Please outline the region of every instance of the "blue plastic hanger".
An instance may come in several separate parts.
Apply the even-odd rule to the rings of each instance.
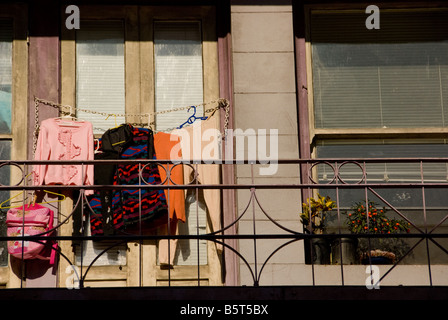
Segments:
[[[194,109],[194,113],[187,119],[187,121],[180,125],[177,129],[181,129],[184,125],[188,124],[192,124],[195,120],[205,120],[209,117],[203,116],[205,117],[197,117],[195,116],[196,112],[196,106],[192,106],[186,111],[189,112],[192,107]]]

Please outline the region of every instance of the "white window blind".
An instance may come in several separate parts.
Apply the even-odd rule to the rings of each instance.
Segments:
[[[12,45],[13,35],[12,20],[0,19],[0,133],[7,134],[11,132],[11,117],[12,95],[11,91],[12,79]]]
[[[76,34],[76,103],[78,108],[83,108],[96,111],[117,114],[125,114],[125,65],[124,48],[125,44],[124,31],[124,26],[122,21],[81,21],[81,27]],[[110,117],[106,120],[104,116],[78,111],[77,117],[88,121],[92,121],[95,133],[102,133],[108,129],[125,122],[125,117]]]
[[[363,11],[346,13],[342,12],[331,13],[315,12],[311,15],[312,71],[315,124],[315,128],[323,128],[444,127],[448,126],[448,18],[448,11],[390,11],[383,9],[381,13],[380,30],[368,30],[365,26],[365,21],[368,16]]]
[[[154,50],[155,72],[155,111],[161,111],[184,106],[195,105],[203,103],[203,81],[202,48],[201,26],[199,22],[156,22],[154,25]],[[167,130],[178,127],[185,122],[192,113],[188,113],[185,110],[156,115],[156,126],[157,130]],[[203,116],[203,107],[198,107],[196,116]]]

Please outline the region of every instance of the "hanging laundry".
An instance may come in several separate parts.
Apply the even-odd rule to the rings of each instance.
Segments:
[[[186,222],[185,209],[185,195],[184,190],[178,189],[164,189],[166,199],[167,199],[170,218],[170,224],[163,227],[161,234],[165,234],[174,235],[178,234],[178,221]],[[154,133],[154,146],[157,160],[168,160],[177,161],[182,159],[182,155],[179,144],[181,140],[177,136],[162,132]],[[164,168],[159,171],[163,185],[181,185],[184,183],[183,170],[183,165],[171,163],[163,164],[161,163],[158,165]],[[159,261],[160,265],[173,265],[177,244],[177,239],[161,239],[159,242]]]
[[[35,160],[94,160],[93,137],[93,128],[91,123],[86,121],[74,121],[57,118],[51,118],[42,121],[35,152]],[[34,177],[33,182],[34,185],[54,184],[69,185],[92,185],[94,181],[94,165],[76,165],[72,164],[56,165],[46,165],[42,164],[33,166]],[[85,190],[86,195],[92,194],[94,190]]]
[[[164,191],[160,189],[131,188],[129,189],[118,189],[108,194],[102,194],[97,190],[93,196],[89,197],[89,203],[93,210],[90,220],[92,234],[104,234],[104,228],[111,223],[114,230],[129,231],[134,227],[139,226],[139,222],[144,223],[144,228],[153,227],[167,222],[167,206]],[[126,124],[106,131],[101,138],[101,152],[96,156],[111,159],[155,159],[153,135],[151,129],[139,128]],[[111,176],[100,178],[102,183],[120,185],[130,185],[161,184],[161,178],[156,164],[147,165],[144,169],[139,163],[133,164],[117,164],[111,183]]]
[[[207,118],[209,119],[194,123],[190,126],[179,129],[175,129],[170,133],[180,137],[182,154],[183,161],[203,160],[211,163],[192,165],[196,171],[198,182],[205,185],[216,185],[220,184],[220,165],[212,163],[220,160],[220,128],[219,117],[213,114]],[[221,195],[219,189],[203,189],[203,195],[211,219],[213,232],[221,229]],[[187,184],[193,180],[193,168],[188,165],[184,165],[184,183]],[[217,244],[218,251],[222,251],[222,245]]]
[[[161,223],[166,223],[167,217],[167,207],[165,195],[163,189],[140,189],[132,189],[127,190],[121,190],[121,195],[123,219],[125,225],[129,225],[134,224],[140,221],[145,221],[147,226],[151,223],[157,224],[162,219]],[[141,177],[144,182],[140,182],[139,176],[140,170],[139,164],[118,164],[117,183],[120,185],[137,185],[146,183],[154,185],[161,184],[161,180],[158,169],[156,164],[147,165],[144,169],[142,167]],[[153,131],[145,128],[133,128],[133,136],[131,144],[121,154],[121,159],[157,159],[154,150]]]
[[[116,191],[108,189],[103,189],[99,190],[94,190],[94,194],[88,197],[90,207],[91,207],[90,217],[91,235],[111,235],[115,234],[115,225],[117,224],[117,220],[113,213],[113,204],[117,205],[119,201],[119,195]],[[116,184],[114,179],[117,168],[117,164],[100,164],[95,166],[94,170],[95,178],[95,185],[111,185]],[[108,153],[99,153],[94,155],[95,160],[114,160],[118,159],[116,154]]]
[[[123,217],[120,211],[113,209],[121,206],[121,200],[120,193],[115,190],[101,189],[103,190],[94,190],[94,194],[88,197],[90,209],[90,227],[92,235],[112,235],[123,226]],[[100,139],[96,142],[95,150],[97,151],[94,156],[95,160],[116,160],[120,159],[120,154],[132,141],[132,126],[123,125],[117,128],[111,129]],[[95,185],[112,185],[117,184],[117,164],[102,164],[100,165],[95,165],[94,171],[95,173]]]
[[[154,133],[154,142],[156,158],[159,160],[167,160],[178,161],[178,166],[173,163],[164,164],[160,163],[159,166],[165,168],[160,170],[159,169],[160,178],[164,185],[173,184],[181,185],[184,183],[183,176],[183,165],[179,163],[182,159],[182,155],[181,151],[177,152],[171,152],[174,150],[178,150],[178,145],[181,141],[177,136],[162,132]],[[167,202],[169,198],[169,208],[170,218],[174,220],[179,220],[185,223],[185,195],[183,190],[177,189],[164,189]],[[167,174],[167,173],[169,173],[169,179]]]

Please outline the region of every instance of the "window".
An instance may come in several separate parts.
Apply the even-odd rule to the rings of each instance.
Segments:
[[[367,198],[381,207],[387,207],[387,216],[397,219],[403,219],[393,211],[397,210],[419,228],[430,230],[435,227],[433,234],[444,233],[448,225],[445,221],[448,202],[444,189],[426,186],[424,190],[424,198],[421,188],[372,188],[376,192],[367,191]],[[337,140],[338,141],[324,140],[317,143],[316,157],[321,158],[390,158],[448,157],[448,145],[446,139],[409,139],[405,141],[390,139],[376,139],[364,140],[360,139],[355,141]],[[422,183],[421,172],[425,183],[447,183],[448,167],[446,163],[426,163],[420,169],[420,164],[403,162],[381,163],[366,164],[366,179],[368,183]],[[366,193],[364,189],[348,189],[340,188],[338,198],[342,214],[355,203],[366,199]],[[340,176],[345,182],[353,184],[363,180],[361,168],[357,165],[348,163],[341,167]],[[402,263],[407,264],[426,264],[428,257],[424,245],[421,243],[413,249],[412,254],[407,256]],[[448,263],[446,256],[438,245],[428,242],[431,263]],[[318,178],[321,183],[328,183],[333,177],[333,172],[327,165],[318,165]],[[329,223],[328,232],[338,232],[338,223],[334,220]],[[331,189],[320,190],[334,199],[337,199],[335,191]],[[417,243],[418,239],[407,239],[408,246],[404,252]],[[445,239],[436,238],[437,243],[443,246],[447,245]],[[411,232],[420,233],[417,229],[411,226]],[[389,209],[389,204],[395,209]]]
[[[76,32],[76,101],[79,108],[86,106],[91,110],[108,113],[114,113],[119,115],[106,119],[101,115],[78,111],[77,117],[91,121],[94,125],[96,133],[101,133],[126,121],[122,115],[126,113],[125,104],[125,61],[124,50],[125,42],[123,21],[96,21],[82,21],[82,28]],[[154,23],[154,63],[155,93],[155,111],[168,111],[176,107],[203,103],[203,79],[201,25],[197,22],[158,21]],[[199,233],[205,233],[206,212],[203,203],[198,204],[195,198],[194,192],[189,192],[186,200],[189,223],[180,225],[180,234],[196,234],[196,214],[199,214]],[[201,264],[206,264],[207,260],[206,242],[202,240],[198,251],[194,241],[180,240],[177,248],[175,264],[195,265],[198,260],[197,255],[199,251]],[[185,110],[156,115],[155,130],[170,131],[186,120]],[[90,263],[104,247],[86,243],[84,249],[83,263]],[[121,248],[116,256],[108,255],[108,259],[101,257],[95,264],[123,264],[125,259]],[[203,106],[197,108],[198,114],[203,115]],[[195,206],[199,205],[198,212]]]
[[[11,134],[11,118],[12,96],[12,42],[13,38],[12,21],[3,19],[0,22],[0,134]]]
[[[0,141],[0,160],[9,160],[11,146],[10,142],[11,124],[12,92],[11,94],[12,80],[12,42],[13,38],[12,25],[12,21],[10,20],[1,19],[0,22],[0,133],[3,137]],[[0,265],[5,266],[7,263],[7,255],[6,242],[2,242],[0,245]],[[8,185],[10,180],[10,173],[8,169],[5,168],[0,171],[0,183]],[[6,235],[5,219],[5,215],[1,215],[0,228],[1,235]],[[3,190],[0,194],[0,202],[6,201],[9,197],[9,192]]]
[[[311,25],[314,119],[314,127],[323,129],[336,128],[395,128],[446,127],[448,118],[448,24],[446,20],[447,11],[419,11],[401,12],[381,10],[381,30],[368,30],[364,25],[366,15],[362,13],[350,13],[340,12],[329,14],[311,13]]]
[[[105,120],[105,115],[77,111],[77,117],[92,121],[96,136],[100,137],[105,130],[126,122],[139,126],[147,127],[150,123],[153,130],[168,132],[185,122],[190,115],[184,110],[173,112],[168,110],[174,108],[200,104],[217,99],[219,94],[217,70],[217,46],[214,21],[214,9],[210,7],[150,7],[140,6],[104,7],[89,6],[80,9],[83,13],[79,31],[63,29],[62,56],[62,103],[91,111],[118,114]],[[126,275],[128,283],[136,283],[138,275],[142,275],[144,284],[165,283],[168,275],[157,267],[157,247],[154,242],[128,244],[128,251],[121,248],[95,262],[95,266],[127,265]],[[191,271],[192,279],[197,276],[197,269],[188,268],[199,264],[207,269],[216,259],[210,259],[210,243],[182,240],[177,245],[174,263]],[[195,191],[186,196],[187,223],[179,225],[179,233],[184,234],[206,233],[207,225],[207,212],[203,202],[196,200]],[[102,249],[100,242],[84,247],[83,264],[89,263]],[[149,257],[151,271],[141,273],[137,262],[142,257]],[[202,273],[218,279],[219,275],[204,269]],[[198,107],[196,116],[204,116],[204,107]],[[188,281],[188,271],[184,271],[182,281]],[[116,277],[123,277],[123,272],[118,272]],[[81,261],[79,250],[76,261]]]
[[[327,140],[319,141],[316,148],[317,158],[336,158],[342,156],[349,159],[366,158],[403,158],[410,157],[414,158],[423,157],[435,158],[442,157],[448,157],[448,142],[443,139],[410,139],[406,141],[390,139],[376,139],[364,140],[360,139],[356,141],[339,140],[335,141]],[[367,174],[366,179],[368,183],[384,183],[388,182],[397,183],[417,183],[421,181],[420,163],[395,162],[393,163],[366,163]],[[421,189],[406,190],[406,195],[400,190],[393,188],[381,189],[381,195],[396,208],[421,207]],[[425,163],[422,168],[424,183],[447,183],[448,167],[446,163]],[[363,179],[361,168],[354,164],[346,164],[341,167],[340,176],[345,182],[355,184]],[[443,207],[448,205],[443,196],[444,191],[440,189],[432,190],[428,187],[429,192],[426,196],[426,206],[431,207]],[[363,189],[355,190],[341,190],[343,196],[341,206],[346,207],[352,206],[352,199],[362,199],[366,197]],[[327,165],[320,165],[319,180],[323,182],[329,182],[333,177],[333,172]]]
[[[126,111],[125,104],[125,29],[123,20],[81,20],[82,27],[76,33],[76,107],[80,109],[76,113],[77,118],[89,121],[93,124],[95,134],[99,136],[109,129],[117,126],[127,121],[123,115]],[[112,244],[104,240],[98,244],[87,241],[76,247],[76,260],[78,265],[89,265],[105,249]],[[126,263],[125,246],[117,246],[106,255],[102,255],[96,260],[95,265],[122,265]],[[116,114],[118,116],[106,117],[100,113]],[[90,235],[89,224],[84,232]]]
[[[20,5],[0,5],[0,160],[21,160],[26,159],[27,149],[27,131],[28,79],[28,50],[26,41],[27,27],[27,7]],[[21,181],[22,171],[14,166],[4,165],[0,169],[0,183],[4,185],[15,185]],[[5,242],[1,242],[0,247],[0,267],[6,267],[8,263],[8,255]],[[0,268],[0,285],[11,282],[14,275],[5,268]],[[9,200],[17,191],[0,191],[0,203]],[[0,217],[0,235],[6,235],[6,228],[5,224],[6,212],[6,207]],[[10,203],[6,202],[4,206],[9,207]]]
[[[309,95],[310,115],[310,131],[314,140],[312,154],[317,158],[347,158],[448,157],[447,141],[444,135],[447,127],[448,87],[448,26],[446,9],[381,9],[380,29],[369,30],[365,26],[366,15],[364,10],[326,10],[310,7],[308,31],[309,85],[312,90]],[[367,165],[367,182],[421,182],[420,165],[407,163],[380,163]],[[422,191],[418,189],[403,189],[387,188],[379,191],[381,197],[400,210],[419,227],[424,225],[422,214]],[[428,211],[428,224],[433,226],[442,220],[445,215],[442,209],[447,205],[441,190],[425,188],[426,207]],[[424,182],[447,182],[448,170],[446,164],[438,163],[423,167]],[[365,198],[365,190],[339,189],[340,205],[344,209]],[[341,178],[350,183],[355,183],[362,179],[361,169],[352,163],[341,168]],[[327,166],[323,164],[317,166],[317,177],[323,184],[331,181],[334,172]],[[406,263],[418,263],[427,258],[422,250],[419,255],[417,247],[415,256]],[[367,197],[383,206],[383,202],[370,191]],[[446,262],[438,259],[437,248],[432,253],[431,261]],[[444,222],[437,233],[446,227]]]
[[[198,21],[188,22],[162,21],[154,21],[154,66],[155,88],[155,112],[170,110],[179,106],[184,106],[202,104],[203,100],[203,78],[201,25]],[[206,230],[206,210],[203,199],[199,203],[196,199],[194,190],[189,190],[186,196],[186,211],[188,222],[179,226],[179,234],[203,234]],[[175,258],[175,264],[196,265],[200,254],[199,264],[207,264],[207,241],[200,241],[199,250],[194,240],[179,240]],[[157,130],[168,131],[185,122],[187,113],[183,110],[156,115],[155,126]],[[203,105],[196,108],[198,117],[203,115]]]
[[[76,36],[76,105],[80,108],[87,106],[91,109],[100,112],[123,114],[125,113],[125,69],[124,46],[124,26],[122,21],[82,21],[82,28],[77,31]],[[78,111],[77,117],[90,121],[94,126],[95,133],[101,133],[112,127],[125,122],[125,118],[122,116],[106,118],[100,115]]]
[[[168,110],[180,106],[195,105],[203,103],[203,81],[202,48],[201,26],[199,22],[155,22],[154,26],[155,100],[155,112]],[[167,114],[159,114],[156,118],[156,128],[159,130],[173,129],[173,124],[182,124],[185,120],[185,111],[180,111]],[[203,109],[201,105],[197,110],[198,115],[203,115]]]

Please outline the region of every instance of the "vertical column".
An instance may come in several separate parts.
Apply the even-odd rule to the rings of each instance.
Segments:
[[[30,124],[28,133],[30,138],[28,143],[29,157],[31,160],[33,156],[32,149],[32,135],[33,137],[35,118],[34,97],[59,102],[60,66],[59,38],[60,16],[60,9],[57,3],[53,1],[41,1],[30,3],[29,32],[29,122]],[[39,122],[47,118],[54,117],[59,115],[57,110],[50,107],[41,106],[39,112]]]
[[[249,148],[256,145],[258,158],[260,158],[259,140],[262,130],[266,130],[266,156],[278,153],[278,159],[298,159],[298,136],[294,43],[292,9],[291,1],[247,1],[231,0],[232,47],[234,74],[234,99],[235,137],[245,139],[245,145],[236,145],[237,150],[248,156]],[[279,223],[287,228],[299,231],[300,225],[298,214],[301,203],[300,190],[283,189],[281,190],[256,190],[256,194],[264,210]],[[285,247],[275,254],[264,268],[260,281],[260,285],[297,283],[292,270],[303,261],[302,249],[299,242]],[[277,170],[267,175],[260,174],[259,166],[254,167],[253,175],[248,165],[238,165],[236,177],[239,184],[253,183],[274,184],[298,184],[300,176],[299,165],[279,165]],[[263,212],[259,206],[255,203],[253,216],[251,204],[249,212],[245,213],[239,224],[239,232],[243,234],[260,233],[281,233],[285,232],[274,225]],[[250,261],[252,268],[258,263],[257,271],[272,252],[286,241],[281,240],[257,241],[255,247],[253,241],[241,240],[240,245],[240,252]],[[249,190],[238,190],[238,215],[246,208],[250,195]],[[252,279],[245,265],[241,265],[241,284],[252,285]],[[270,134],[278,134],[278,145],[270,140]]]
[[[226,122],[226,115],[224,110],[221,110],[221,128],[231,130],[233,129],[233,106],[234,102],[233,97],[233,86],[232,53],[232,49],[230,1],[222,1],[217,9],[217,22],[219,77],[220,97],[228,100],[230,105],[228,117],[228,122]],[[222,189],[223,209],[223,227],[232,226],[223,233],[233,235],[237,234],[236,226],[232,225],[236,218],[236,203],[235,190],[231,189]],[[224,246],[225,268],[225,284],[229,286],[234,286],[239,284],[238,265],[238,260],[236,255],[229,249]],[[235,171],[233,165],[222,165],[222,184],[235,184]],[[224,242],[236,250],[238,250],[238,241],[235,239],[228,239]],[[223,147],[222,154],[226,154],[228,148],[232,148],[234,145],[226,143]],[[226,141],[233,138],[226,137]],[[234,154],[232,149],[229,154]]]
[[[29,108],[28,117],[29,121],[28,136],[28,158],[33,160],[33,141],[35,118],[35,112],[34,97],[59,102],[59,86],[60,82],[59,63],[59,39],[60,11],[58,3],[53,1],[29,2],[29,77],[28,81],[29,97]],[[27,262],[27,272],[26,287],[56,287],[56,275],[53,271],[53,267],[49,266],[48,261],[35,261]],[[39,109],[39,122],[47,118],[58,116],[58,110],[51,108],[53,107],[44,106]],[[57,217],[57,208],[52,208],[55,212]]]

